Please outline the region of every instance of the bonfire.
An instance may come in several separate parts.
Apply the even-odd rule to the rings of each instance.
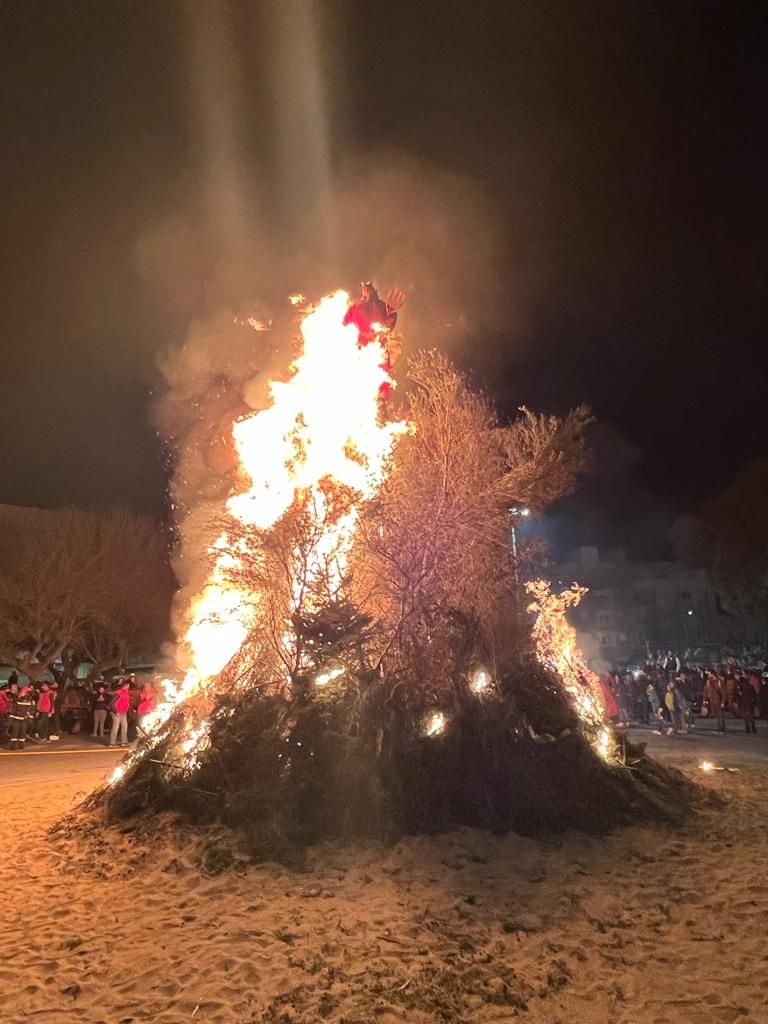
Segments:
[[[190,554],[206,567],[198,588],[181,590],[180,676],[166,681],[146,739],[122,761],[93,801],[115,818],[164,808],[237,828],[256,857],[291,857],[310,843],[327,837],[384,837],[467,825],[497,829],[604,828],[660,808],[650,789],[666,784],[659,770],[641,758],[630,758],[606,718],[598,684],[582,658],[564,612],[584,594],[577,586],[557,596],[539,579],[526,585],[534,601],[527,610],[518,590],[522,569],[510,544],[510,508],[525,506],[539,512],[572,487],[584,458],[585,408],[560,419],[522,409],[512,424],[501,424],[489,400],[438,352],[415,352],[403,376],[407,394],[398,401],[390,351],[400,347],[387,326],[375,323],[364,337],[358,322],[348,322],[349,296],[340,290],[312,306],[292,296],[297,318],[295,357],[268,385],[266,401],[232,420],[225,440],[231,457],[223,500],[207,510],[204,549]],[[248,321],[261,337],[270,325]]]

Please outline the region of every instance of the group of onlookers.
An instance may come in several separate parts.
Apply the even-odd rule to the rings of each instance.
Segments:
[[[54,681],[35,682],[18,676],[14,671],[7,681],[0,681],[0,745],[8,745],[11,750],[25,750],[28,741],[43,743],[59,741],[62,730],[62,712],[67,688]],[[139,685],[134,674],[118,677],[112,681],[96,680],[86,695],[86,713],[90,719],[92,737],[113,746],[126,746],[129,741],[129,731],[142,735],[148,718],[155,706],[153,689],[150,684]],[[78,687],[78,704],[83,703],[82,687]],[[82,723],[78,720],[78,731]]]
[[[755,720],[761,717],[768,718],[768,671],[758,668],[740,666],[731,660],[726,664],[686,668],[677,657],[673,665],[649,663],[642,668],[622,673],[612,672],[602,679],[603,688],[608,714],[618,725],[643,724],[655,726],[656,731],[670,735],[691,730],[695,715],[716,719],[718,731],[726,732],[726,715],[742,722],[746,733],[753,734],[757,732]]]

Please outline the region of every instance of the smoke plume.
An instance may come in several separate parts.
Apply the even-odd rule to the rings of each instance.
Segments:
[[[172,455],[170,494],[178,541],[174,567],[181,587],[176,601],[174,626],[178,636],[184,633],[190,602],[206,582],[208,564],[205,555],[217,534],[237,473],[230,428],[235,419],[266,406],[269,380],[285,376],[294,353],[298,314],[287,296],[301,292],[310,302],[341,286],[356,295],[360,280],[373,279],[381,289],[400,287],[409,295],[401,320],[407,347],[437,347],[455,355],[469,338],[478,338],[498,320],[501,291],[497,277],[498,247],[492,217],[479,189],[471,182],[407,157],[380,158],[348,166],[332,191],[303,222],[266,226],[263,216],[244,255],[241,234],[229,254],[218,245],[213,256],[206,255],[206,241],[223,233],[207,222],[204,209],[172,213],[146,229],[136,246],[137,269],[148,284],[161,315],[188,315],[191,324],[182,343],[171,346],[158,360],[164,386],[155,407],[154,420]]]

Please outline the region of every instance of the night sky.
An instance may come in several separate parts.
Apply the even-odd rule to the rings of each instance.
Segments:
[[[2,385],[1,502],[44,505],[124,503],[141,510],[162,511],[167,480],[149,415],[157,353],[184,338],[189,323],[217,302],[259,298],[259,273],[274,237],[292,238],[305,206],[318,195],[318,173],[331,177],[346,162],[383,153],[471,179],[487,204],[500,236],[495,269],[504,285],[492,323],[464,358],[510,412],[520,403],[557,412],[586,400],[596,414],[595,465],[580,495],[565,504],[551,527],[559,543],[627,543],[641,555],[657,552],[671,518],[720,490],[749,459],[768,455],[764,295],[766,291],[765,35],[758,5],[707,2],[495,3],[485,0],[234,3],[4,0],[0,12],[4,57],[0,71],[2,230],[0,234],[0,381]],[[377,270],[360,266],[358,280]]]

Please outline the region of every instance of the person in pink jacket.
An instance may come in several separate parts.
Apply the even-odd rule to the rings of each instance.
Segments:
[[[110,748],[117,745],[118,730],[121,736],[119,745],[127,747],[128,711],[130,706],[129,681],[121,678],[118,682],[118,687],[112,695],[110,708],[112,715],[111,729],[109,743]]]
[[[155,710],[155,704],[153,690],[149,684],[145,683],[140,692],[137,710],[138,719],[137,724],[137,732],[141,738],[147,735],[145,727],[146,718]]]
[[[53,702],[49,686],[47,682],[42,682],[36,705],[36,736],[43,741],[48,741],[50,738],[50,719],[53,712]]]

